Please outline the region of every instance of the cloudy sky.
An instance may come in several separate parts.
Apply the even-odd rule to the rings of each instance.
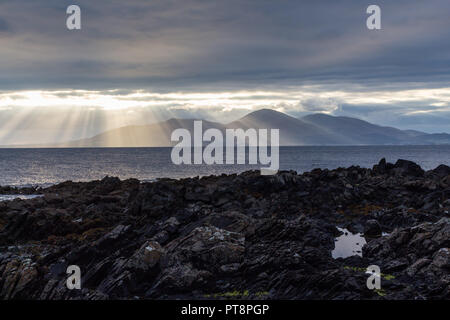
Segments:
[[[131,124],[143,124],[173,117],[200,117],[224,122],[233,120],[253,110],[270,108],[298,116],[316,112],[357,117],[374,123],[430,132],[450,132],[450,2],[446,0],[397,0],[393,1],[333,0],[308,1],[292,0],[112,0],[105,1],[16,0],[0,2],[0,145],[23,143],[41,143],[74,139],[93,135],[104,130]],[[371,31],[366,28],[366,8],[372,4],[380,5],[382,15],[382,30]],[[72,3],[81,7],[82,30],[70,31],[66,28],[66,9]]]

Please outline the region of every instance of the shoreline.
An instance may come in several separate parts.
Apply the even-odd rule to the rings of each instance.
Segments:
[[[117,178],[123,181],[126,180],[139,180],[141,184],[157,182],[159,180],[171,180],[178,181],[188,179],[215,177],[219,177],[223,175],[239,175],[248,172],[255,172],[260,170],[251,169],[249,170],[244,170],[239,172],[231,173],[206,174],[204,175],[194,175],[182,177],[172,177],[166,176],[144,179],[139,179],[134,177],[120,178],[113,175],[107,175],[102,178],[89,180],[78,180],[64,179],[58,182],[48,183],[40,183],[21,185],[11,185],[6,184],[4,185],[0,184],[0,195],[4,195],[15,194],[19,195],[40,194],[46,189],[55,186],[66,183],[81,183],[98,182],[105,178]],[[346,169],[345,165],[334,168],[321,168],[317,167],[307,171],[299,172],[293,169],[279,169],[277,173],[290,172],[294,172],[299,175],[311,172],[316,170],[331,171],[342,169]],[[435,168],[426,170],[424,168],[424,173],[429,173],[434,171],[440,166],[448,166],[445,164],[438,164]],[[362,169],[370,169],[371,166],[365,166],[353,165],[350,167],[356,167]],[[398,159],[404,161],[413,162],[415,161],[410,160]]]
[[[111,177],[89,182],[64,182],[40,190],[42,197],[30,200],[0,201],[0,299],[187,299],[230,298],[229,292],[242,293],[231,297],[240,299],[450,299],[450,167],[443,165],[427,172],[411,161],[399,160],[394,164],[382,160],[371,169],[356,167],[332,169],[317,169],[299,174],[292,171],[282,171],[274,176],[260,176],[256,170],[237,174],[176,179],[163,178],[153,182],[141,182],[135,179],[121,180]],[[344,234],[338,228],[357,234],[363,234],[367,243],[362,249],[362,256],[355,255],[334,259],[332,255],[336,239]],[[371,291],[366,288],[367,276],[361,270],[372,264],[379,265],[386,279],[382,279],[382,291]],[[83,289],[69,291],[65,286],[67,265],[79,265],[82,272]]]

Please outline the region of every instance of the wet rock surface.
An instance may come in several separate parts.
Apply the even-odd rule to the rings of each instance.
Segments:
[[[107,177],[102,180],[83,183],[66,182],[44,189],[26,189],[0,188],[2,192],[14,194],[43,194],[39,199],[0,201],[0,299],[161,299],[182,298],[205,299],[213,298],[276,299],[450,299],[450,168],[444,166],[425,172],[417,164],[404,160],[391,164],[383,160],[372,169],[355,167],[326,170],[317,169],[303,174],[285,171],[273,176],[262,176],[257,172],[178,180],[164,179],[149,183]],[[362,249],[362,255],[333,259],[332,254],[336,237],[342,234],[337,227],[365,234],[367,242]],[[365,268],[374,264],[379,266],[382,273],[381,290],[368,290]],[[66,286],[68,265],[78,265],[82,273],[82,290],[68,290]]]

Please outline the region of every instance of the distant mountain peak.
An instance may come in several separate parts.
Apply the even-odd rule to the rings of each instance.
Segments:
[[[287,121],[291,122],[293,121],[297,122],[302,121],[289,115],[281,112],[270,109],[261,109],[249,113],[238,120],[231,122],[235,124],[240,123],[253,123],[251,122],[264,123],[269,122],[276,123],[280,123],[280,121]]]
[[[252,112],[247,115],[249,115],[254,114],[252,115],[261,114],[279,114],[286,115],[283,113],[272,109],[264,108]]]
[[[284,113],[275,110],[264,108],[266,109],[261,109],[254,111],[251,112],[245,115],[243,118],[248,117],[256,117],[269,116],[290,117],[290,116]]]

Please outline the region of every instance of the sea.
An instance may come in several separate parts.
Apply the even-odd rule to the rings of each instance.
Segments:
[[[74,148],[34,149],[0,148],[0,186],[15,186],[19,187],[34,186],[47,186],[69,180],[74,181],[87,181],[101,179],[106,176],[118,177],[122,179],[135,178],[144,181],[153,181],[159,178],[182,178],[189,177],[238,173],[248,170],[257,170],[267,166],[242,164],[208,165],[204,164],[196,165],[176,165],[172,163],[171,156],[172,148]],[[281,147],[279,151],[280,170],[294,170],[300,173],[311,170],[315,168],[330,169],[355,165],[362,167],[370,168],[382,158],[390,162],[394,162],[399,159],[405,159],[413,161],[420,165],[425,170],[433,169],[442,163],[450,166],[450,145],[434,146],[315,146]]]

